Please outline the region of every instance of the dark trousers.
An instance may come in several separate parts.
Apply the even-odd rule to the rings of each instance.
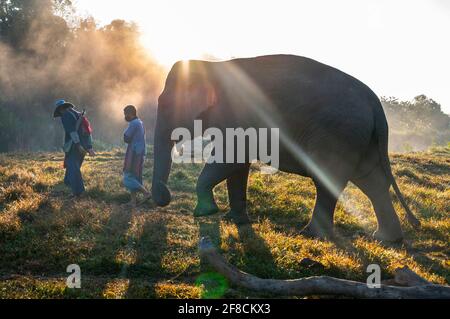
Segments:
[[[80,169],[84,160],[84,155],[81,155],[75,147],[72,147],[69,153],[66,154],[65,163],[66,170],[65,174],[64,183],[71,188],[72,192],[75,196],[79,195],[85,191],[84,183],[83,180]]]

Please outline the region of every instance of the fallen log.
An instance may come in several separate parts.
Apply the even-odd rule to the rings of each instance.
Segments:
[[[418,285],[410,287],[401,287],[385,285],[381,284],[380,288],[370,288],[364,283],[325,276],[310,277],[291,280],[262,279],[242,271],[230,264],[222,255],[218,253],[211,241],[208,237],[204,237],[200,240],[199,247],[200,257],[207,261],[214,269],[228,279],[231,284],[255,291],[281,296],[300,296],[323,295],[345,296],[359,298],[396,299],[450,299],[450,287],[431,284],[407,268],[402,268],[396,271],[398,281],[408,285],[414,282]]]

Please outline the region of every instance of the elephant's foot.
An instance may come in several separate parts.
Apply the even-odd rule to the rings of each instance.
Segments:
[[[152,196],[153,200],[158,206],[163,207],[168,205],[171,201],[171,195],[169,190],[165,184],[163,182],[159,181],[155,181],[153,182],[152,191]]]
[[[395,243],[399,243],[403,242],[403,234],[401,231],[393,232],[392,231],[388,232],[378,229],[378,230],[374,232],[373,237],[377,240],[382,242]]]
[[[215,214],[219,212],[219,209],[216,203],[215,202],[207,203],[198,202],[196,207],[194,211],[194,217],[198,217],[207,216]]]
[[[239,211],[230,210],[224,217],[223,215],[223,220],[231,222],[236,224],[237,225],[242,225],[251,224],[251,222],[246,211]]]
[[[395,243],[399,243],[403,241],[403,234],[401,226],[399,220],[395,214],[395,219],[390,220],[390,222],[381,222],[379,221],[377,230],[373,234],[374,239],[384,242]]]
[[[318,239],[329,240],[334,238],[334,234],[333,227],[319,227],[315,225],[310,223],[299,233],[304,236],[306,236],[305,237]]]

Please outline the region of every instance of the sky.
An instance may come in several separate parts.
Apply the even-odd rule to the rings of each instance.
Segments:
[[[232,0],[75,0],[78,12],[84,15],[91,15],[102,25],[118,18],[136,22],[142,34],[142,42],[152,55],[168,68],[177,60],[212,56],[223,59],[281,53],[305,56],[333,66],[358,78],[370,87],[380,96],[394,96],[404,100],[409,100],[422,93],[440,103],[445,113],[450,114],[450,0]]]

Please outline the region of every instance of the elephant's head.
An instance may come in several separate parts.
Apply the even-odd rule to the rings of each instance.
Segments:
[[[217,94],[211,72],[211,63],[203,61],[184,61],[175,63],[168,75],[163,93],[159,97],[158,104],[157,119],[154,137],[154,166],[152,186],[152,195],[155,202],[158,206],[165,206],[169,204],[171,200],[170,192],[166,185],[168,180],[172,162],[171,153],[175,141],[171,140],[172,131],[177,128],[187,128],[191,133],[191,137],[194,138],[193,134],[194,120],[200,119],[205,112],[217,103]]]

